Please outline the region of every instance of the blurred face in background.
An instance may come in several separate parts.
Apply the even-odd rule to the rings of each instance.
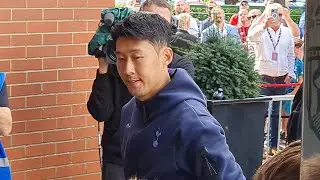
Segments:
[[[303,41],[300,39],[295,39],[295,43],[294,52],[296,57],[302,60],[304,55],[304,51],[303,47],[304,49]]]
[[[214,8],[212,11],[212,20],[217,23],[220,24],[218,23],[224,22],[225,18],[225,16],[224,11],[220,8]]]
[[[241,2],[240,7],[240,9],[245,9],[249,10],[249,6],[248,2],[244,1],[245,2]]]
[[[207,10],[210,14],[211,13],[212,9],[218,5],[216,4],[215,0],[209,0],[207,4]]]
[[[177,15],[182,13],[186,13],[188,12],[188,8],[190,13],[190,8],[189,8],[187,3],[183,0],[176,0],[174,6],[175,4],[174,10],[175,8],[175,12]]]
[[[239,19],[241,22],[245,22],[249,20],[248,17],[248,15],[249,13],[247,9],[241,9],[239,12]]]
[[[149,6],[145,6],[143,9],[143,11],[150,12],[157,14],[158,14],[164,18],[169,22],[171,22],[171,14],[170,9],[164,7],[160,7],[155,5],[151,5]]]

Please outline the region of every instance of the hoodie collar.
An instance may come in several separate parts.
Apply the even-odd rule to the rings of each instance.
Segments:
[[[141,113],[142,119],[144,123],[148,123],[148,122],[161,114],[165,113],[174,107],[178,104],[188,99],[196,99],[200,101],[205,105],[206,105],[205,97],[204,96],[200,89],[186,71],[178,68],[179,69],[169,69],[169,73],[171,78],[171,81],[151,99],[142,102],[135,98],[137,107]]]

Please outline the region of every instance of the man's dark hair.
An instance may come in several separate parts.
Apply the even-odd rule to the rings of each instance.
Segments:
[[[150,7],[151,5],[155,5],[155,6],[169,9],[171,12],[171,7],[167,0],[145,0],[142,4],[140,8],[140,11],[143,11],[145,7]]]
[[[155,46],[159,47],[164,46],[168,46],[170,42],[171,36],[172,35],[171,26],[164,18],[157,14],[142,12],[137,12],[127,17],[113,26],[111,33],[112,37],[115,43],[119,37],[131,37],[140,40],[147,40]]]

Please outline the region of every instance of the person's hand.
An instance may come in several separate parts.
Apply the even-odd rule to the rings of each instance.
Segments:
[[[287,8],[282,8],[282,14],[285,20],[286,19],[291,18],[290,15],[290,10]]]
[[[107,57],[100,57],[98,58],[99,66],[99,72],[100,74],[104,74],[107,73],[108,68],[108,64],[106,58]],[[102,46],[100,46],[99,49],[102,50]]]
[[[291,78],[288,74],[285,78],[284,82],[287,84],[291,82]]]
[[[264,29],[266,29],[271,26],[271,25],[274,21],[274,18],[270,16],[266,18],[264,22]]]

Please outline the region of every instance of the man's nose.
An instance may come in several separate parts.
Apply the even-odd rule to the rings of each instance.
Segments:
[[[134,74],[135,70],[135,67],[133,61],[130,59],[129,61],[128,59],[125,63],[124,68],[124,72],[125,74],[130,75]]]

